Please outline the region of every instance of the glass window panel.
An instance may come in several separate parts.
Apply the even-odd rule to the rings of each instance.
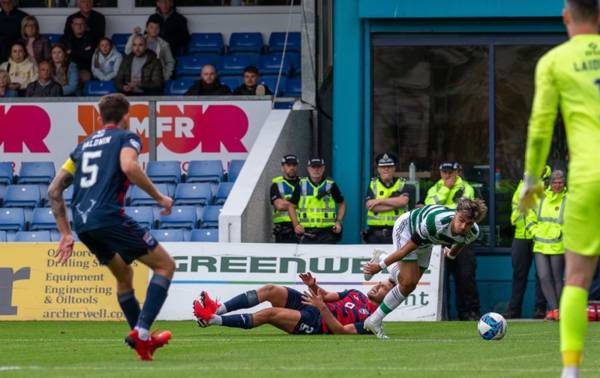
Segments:
[[[77,8],[77,4],[76,0],[21,0],[19,3],[19,7],[24,8],[38,7],[47,8]],[[117,7],[118,5],[118,0],[94,0],[92,5],[96,8]]]
[[[256,5],[263,6],[270,6],[275,5],[279,6],[286,5],[290,5],[290,0],[178,0],[174,3],[179,7],[183,6],[187,7],[190,6],[252,6]],[[135,7],[154,7],[156,4],[156,0],[135,0]],[[294,5],[300,5],[300,0],[294,0]]]

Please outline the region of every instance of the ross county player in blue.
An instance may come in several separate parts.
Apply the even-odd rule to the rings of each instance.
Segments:
[[[165,301],[175,267],[174,261],[161,245],[154,239],[147,229],[142,228],[124,213],[124,197],[130,182],[138,186],[154,198],[163,209],[161,214],[170,214],[173,200],[159,191],[145,174],[138,162],[138,156],[141,151],[141,139],[128,130],[129,101],[123,94],[110,94],[101,98],[98,105],[104,128],[91,135],[77,146],[50,185],[48,192],[50,204],[60,233],[58,260],[62,263],[66,262],[72,254],[74,242],[66,212],[63,191],[73,183],[74,191],[72,203],[73,225],[80,239],[96,257],[100,263],[108,267],[117,280],[117,296],[119,304],[131,329],[125,340],[137,353],[141,360],[152,360],[154,351],[167,343],[171,337],[171,331],[150,334],[149,330]],[[148,287],[146,299],[141,310],[133,289],[133,270],[130,265],[136,259],[154,271]]]

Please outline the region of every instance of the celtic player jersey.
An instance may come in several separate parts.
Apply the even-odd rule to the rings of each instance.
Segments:
[[[538,62],[535,75],[535,93],[528,134],[525,171],[531,176],[537,177],[541,175],[550,149],[556,116],[559,107],[564,120],[569,148],[569,184],[582,184],[600,181],[600,165],[597,160],[600,143],[600,36],[595,34],[580,34],[547,52]]]
[[[416,233],[425,242],[421,245],[437,244],[435,245],[470,244],[478,238],[479,234],[479,229],[477,224],[473,224],[472,228],[464,235],[454,235],[451,230],[451,223],[457,211],[438,205],[430,205],[424,207],[412,210],[409,216],[409,221],[411,234]]]

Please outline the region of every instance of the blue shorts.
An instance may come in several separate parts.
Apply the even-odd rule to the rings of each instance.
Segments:
[[[320,311],[316,307],[302,304],[302,294],[296,290],[286,287],[288,293],[288,297],[286,307],[287,308],[299,311],[302,316],[296,325],[293,332],[295,334],[323,334]]]
[[[148,229],[140,227],[131,217],[124,216],[121,224],[82,232],[78,234],[80,241],[86,245],[102,265],[107,265],[117,252],[127,264],[130,264],[136,259],[146,254],[157,247],[159,243],[150,233]]]

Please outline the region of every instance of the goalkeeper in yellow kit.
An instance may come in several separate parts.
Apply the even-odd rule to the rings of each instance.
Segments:
[[[587,309],[588,290],[595,271],[600,250],[600,166],[598,162],[600,147],[600,38],[598,34],[599,18],[598,0],[567,0],[562,17],[571,40],[556,47],[544,55],[537,64],[535,79],[535,94],[529,126],[526,155],[525,184],[519,201],[522,212],[534,206],[543,192],[543,186],[539,180],[549,152],[557,112],[559,107],[564,120],[569,148],[569,193],[566,204],[563,230],[566,262],[565,283],[560,302],[560,332],[563,361],[563,378],[578,377],[587,325]]]

